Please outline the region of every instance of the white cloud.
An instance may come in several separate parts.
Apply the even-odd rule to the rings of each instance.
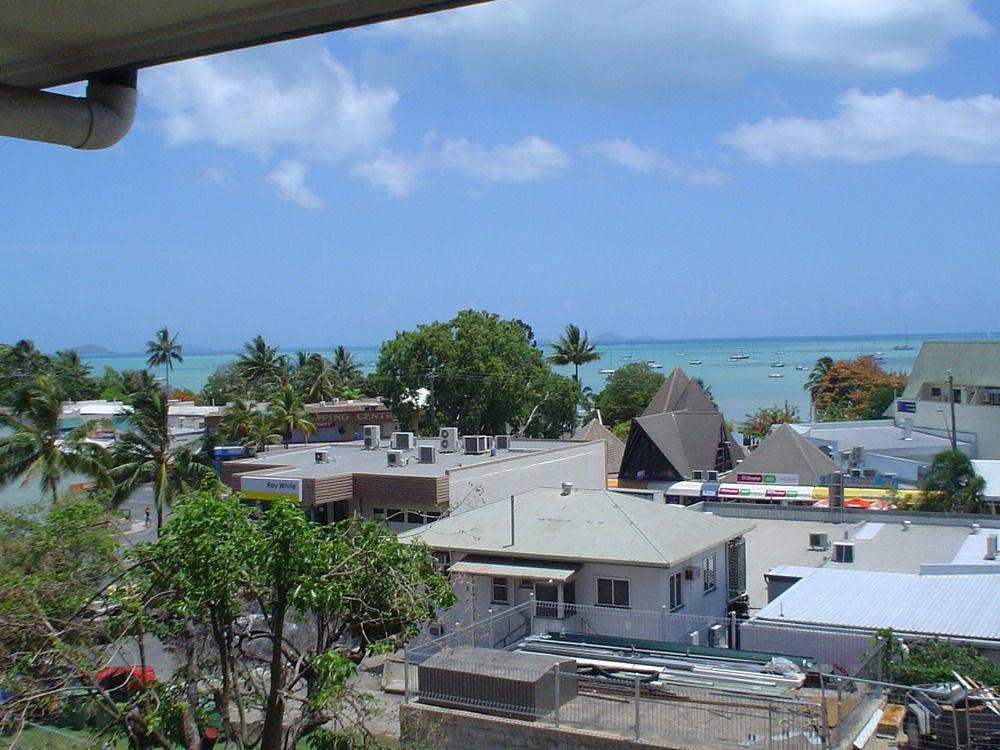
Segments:
[[[394,195],[400,196],[407,195],[412,188],[418,176],[419,166],[416,161],[399,154],[384,149],[372,159],[356,165],[351,173],[366,180],[373,185],[384,188]]]
[[[804,68],[837,73],[905,73],[922,70],[942,59],[953,40],[989,34],[991,26],[972,9],[972,0],[716,0],[707,3],[681,0],[512,0],[492,3],[392,23],[370,32],[400,36],[419,46],[443,51],[456,57],[463,70],[514,88],[586,94],[639,91],[648,96],[650,83],[666,84],[735,78],[756,70],[785,67],[799,72]]]
[[[672,160],[657,148],[643,147],[628,139],[607,139],[585,145],[582,150],[585,155],[625,167],[633,172],[643,174],[655,174],[675,181],[698,185],[720,185],[730,180],[730,175],[725,171],[710,167],[702,167],[686,164]]]
[[[233,169],[227,166],[209,165],[202,170],[200,176],[201,181],[223,187],[233,187],[235,184],[235,174]]]
[[[357,81],[351,71],[332,57],[319,43],[298,43],[182,62],[150,71],[143,83],[145,95],[162,116],[161,125],[170,144],[204,141],[249,152],[267,160],[278,149],[292,149],[301,159],[334,162],[358,158],[375,152],[394,127],[392,112],[399,96],[393,88],[371,86]]]
[[[266,179],[275,189],[281,197],[306,209],[318,209],[324,207],[324,202],[305,184],[309,169],[308,165],[300,161],[292,159],[282,160],[268,175]]]
[[[438,150],[436,158],[443,167],[471,176],[491,181],[531,181],[555,175],[570,166],[570,158],[563,150],[553,143],[536,135],[521,138],[512,144],[499,145],[488,148],[471,142],[464,138],[451,138],[443,141]]]
[[[769,118],[757,123],[741,124],[722,137],[723,142],[737,149],[750,159],[759,162],[826,160],[865,162],[909,156],[920,156],[958,163],[1000,163],[1000,98],[989,95],[960,99],[942,99],[932,95],[912,96],[896,89],[884,94],[867,94],[852,88],[837,99],[837,113],[831,119]]]

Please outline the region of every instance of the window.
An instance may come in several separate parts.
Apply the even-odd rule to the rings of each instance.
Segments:
[[[432,554],[438,566],[442,573],[447,574],[450,567],[450,553],[447,551],[434,551]]]
[[[715,590],[716,586],[716,556],[714,555],[704,558],[703,565],[703,582],[704,592],[709,592]]]
[[[443,512],[439,511],[425,511],[423,515],[424,517],[424,522],[429,524],[441,518]]]
[[[492,578],[492,603],[497,604],[509,604],[510,600],[509,597],[508,578]]]
[[[606,606],[624,608],[629,608],[629,581],[623,579],[597,578],[597,604],[600,606]]]
[[[373,507],[372,512],[373,517],[377,519],[385,517],[386,513],[385,508],[377,507]]]
[[[559,617],[558,596],[558,588],[556,585],[537,583],[535,585],[535,616],[542,618],[555,619]]]
[[[958,404],[962,403],[962,393],[961,389],[953,389],[952,394],[952,398],[953,402]]]
[[[519,585],[518,583],[519,588],[524,589],[532,589],[534,585],[534,581],[531,579],[527,579],[523,578],[519,580]]]
[[[683,587],[684,573],[680,572],[670,576],[669,581],[669,606],[671,611],[679,609],[683,606]]]
[[[940,399],[942,394],[942,389],[939,387],[930,387],[930,395],[933,400],[935,398]]]
[[[423,518],[421,513],[417,511],[408,511],[406,514],[406,522],[410,524],[423,524],[424,522]]]
[[[386,512],[386,521],[394,523],[405,523],[405,512],[399,509],[388,508]]]

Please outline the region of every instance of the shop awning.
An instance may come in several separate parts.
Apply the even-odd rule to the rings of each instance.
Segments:
[[[451,565],[448,572],[475,575],[497,577],[519,578],[531,580],[550,581],[562,583],[570,579],[579,569],[579,565],[540,561],[514,560],[481,556],[470,556]]]

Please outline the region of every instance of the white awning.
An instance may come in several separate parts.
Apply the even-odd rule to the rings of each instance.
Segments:
[[[451,565],[448,572],[473,575],[515,578],[563,583],[570,579],[579,569],[578,565],[539,561],[515,560],[476,556],[470,556]]]

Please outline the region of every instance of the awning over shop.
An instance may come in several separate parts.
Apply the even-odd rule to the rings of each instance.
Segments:
[[[448,572],[483,576],[517,578],[532,580],[549,581],[563,583],[570,579],[579,569],[579,565],[540,561],[512,560],[481,556],[469,556],[451,565]]]
[[[760,499],[774,499],[811,500],[813,487],[804,486],[724,483],[719,486],[718,496],[720,500],[743,498]]]

